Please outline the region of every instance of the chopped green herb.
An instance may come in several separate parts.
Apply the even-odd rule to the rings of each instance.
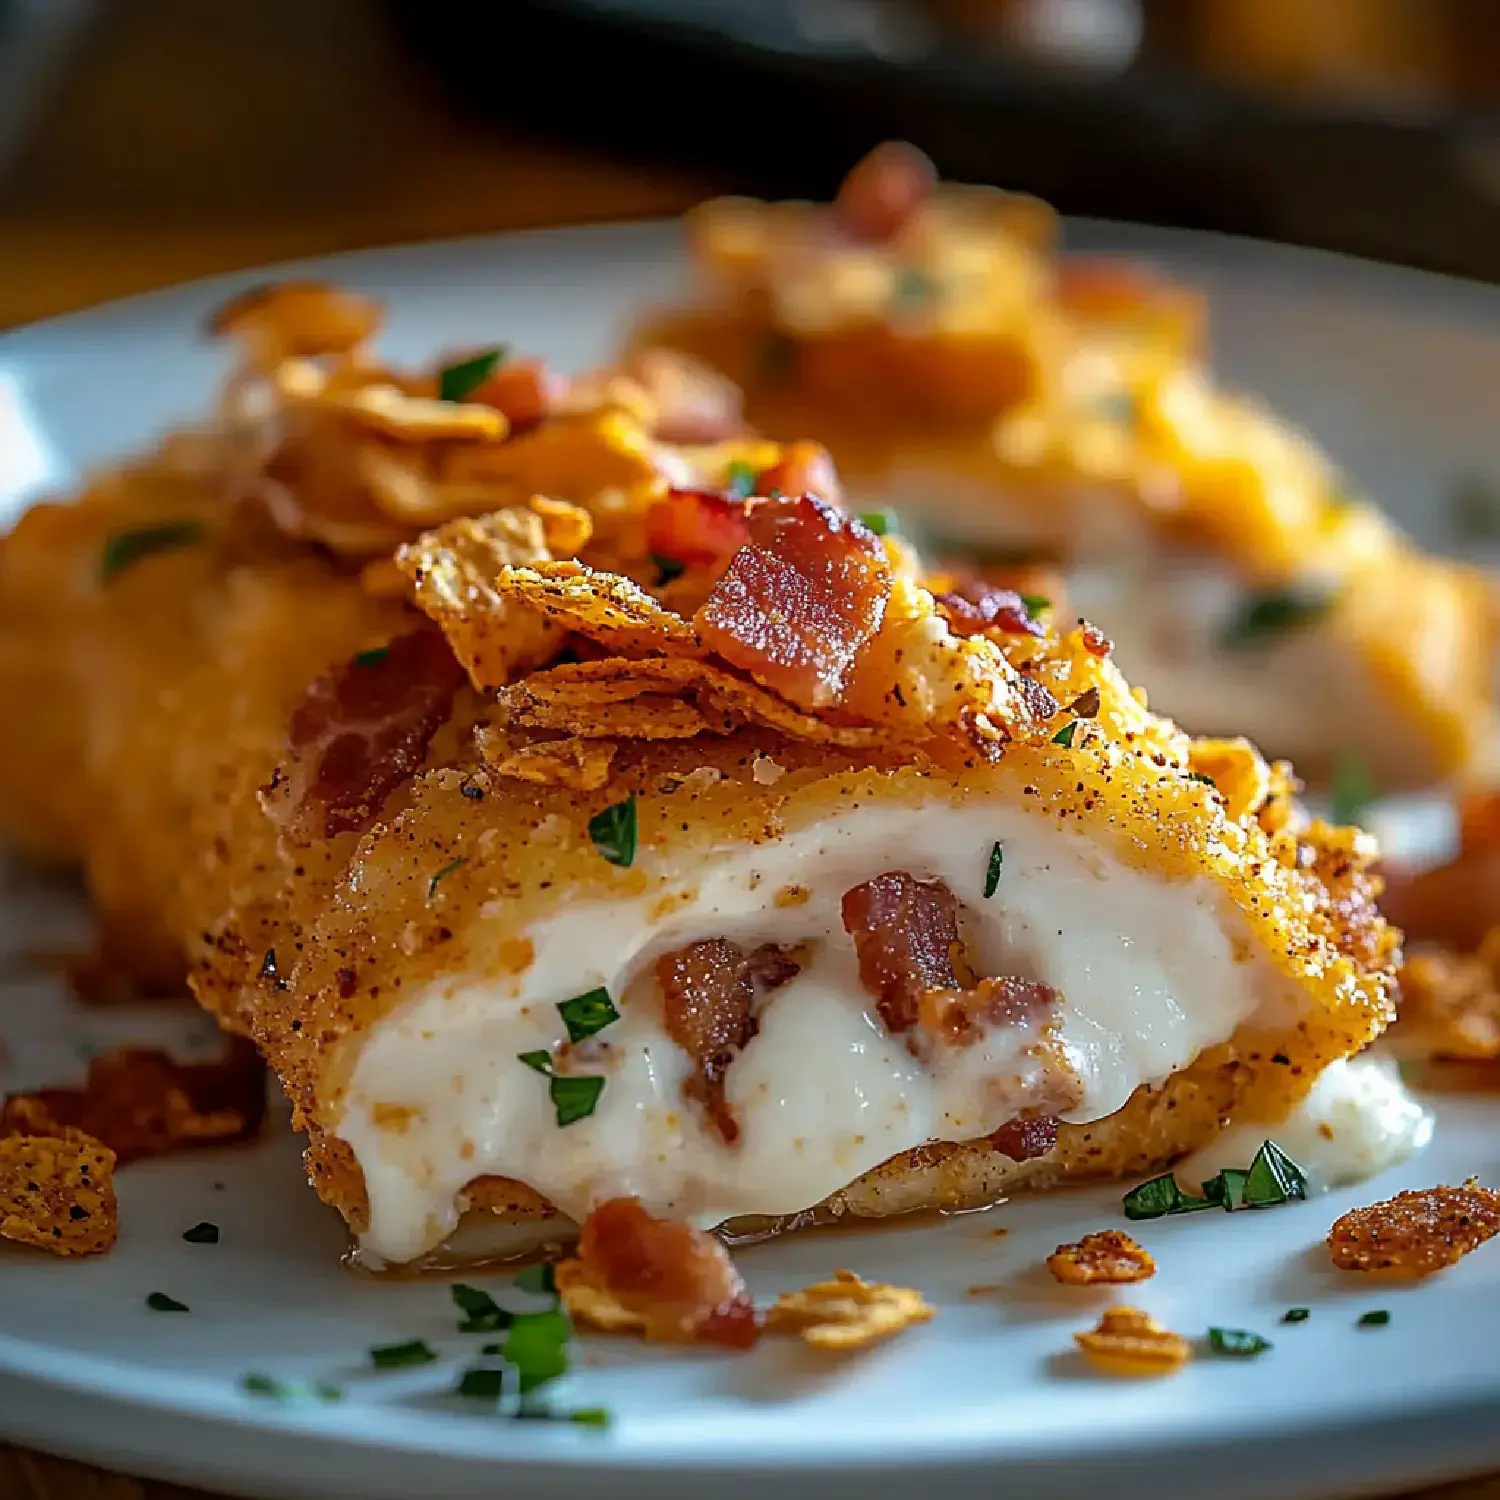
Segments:
[[[1052,742],[1067,748],[1072,748],[1079,721],[1073,720],[1058,731],[1052,738]]]
[[[860,513],[858,517],[859,522],[875,535],[879,537],[899,533],[898,517],[895,512],[888,510],[877,510]]]
[[[1330,813],[1332,822],[1343,825],[1360,823],[1377,797],[1376,787],[1368,767],[1360,756],[1345,753],[1339,756],[1334,765]]]
[[[370,667],[384,661],[390,655],[390,648],[388,644],[359,652],[352,659],[351,663],[354,668],[361,669]]]
[[[731,498],[746,499],[755,494],[758,476],[754,466],[740,460],[729,462],[726,473],[726,491]]]
[[[418,1339],[396,1344],[372,1347],[369,1352],[372,1365],[377,1368],[386,1369],[413,1367],[435,1362],[439,1357],[425,1341]]]
[[[184,519],[159,522],[115,534],[106,540],[100,557],[100,582],[107,583],[136,562],[151,555],[184,548],[201,540],[204,534],[203,524],[196,520]]]
[[[1369,1311],[1361,1315],[1357,1321],[1357,1326],[1384,1326],[1389,1324],[1392,1316],[1388,1310],[1381,1309]]]
[[[1227,1168],[1202,1185],[1203,1194],[1209,1203],[1223,1207],[1227,1212],[1245,1207],[1244,1198],[1245,1185],[1249,1175],[1246,1170]]]
[[[507,346],[501,345],[445,367],[438,374],[438,398],[450,402],[463,402],[483,385],[503,362],[508,351]]]
[[[1189,780],[1199,783],[1204,784],[1217,789],[1216,783],[1212,777],[1195,771],[1190,771],[1187,774]]]
[[[1452,526],[1459,539],[1466,541],[1490,541],[1500,538],[1500,487],[1480,475],[1470,474],[1461,478],[1453,488],[1449,501],[1449,512]]]
[[[904,266],[898,269],[893,288],[893,300],[899,304],[909,305],[922,303],[936,298],[940,286],[930,273],[921,267]]]
[[[1000,841],[995,841],[990,852],[983,891],[984,898],[988,899],[993,896],[998,886],[1003,866],[1003,849]]]
[[[1288,1310],[1282,1317],[1281,1322],[1285,1324],[1294,1324],[1307,1321],[1310,1316],[1310,1309],[1305,1307],[1295,1307]]]
[[[605,1086],[605,1079],[601,1076],[553,1076],[549,1084],[549,1093],[555,1109],[557,1126],[563,1127],[592,1115]]]
[[[465,799],[475,801],[483,801],[485,794],[484,789],[470,781],[465,781],[459,788],[460,793]]]
[[[605,1428],[610,1425],[612,1418],[608,1410],[604,1408],[581,1408],[562,1414],[562,1419],[575,1424],[597,1428]]]
[[[1052,608],[1052,602],[1049,597],[1040,595],[1024,593],[1018,596],[1027,613],[1028,619],[1035,620],[1042,611]]]
[[[241,1389],[247,1394],[285,1401],[317,1400],[324,1402],[336,1402],[342,1399],[342,1390],[332,1383],[323,1381],[290,1381],[257,1372],[245,1375],[241,1381]]]
[[[218,1244],[220,1239],[220,1231],[217,1225],[207,1221],[202,1221],[182,1233],[182,1238],[185,1242],[193,1244]]]
[[[589,835],[597,851],[611,864],[626,868],[631,866],[635,857],[637,841],[637,810],[635,797],[633,793],[623,801],[610,805],[592,817],[588,825]]]
[[[502,1345],[502,1356],[518,1372],[520,1392],[524,1394],[564,1374],[568,1368],[567,1345],[572,1333],[571,1321],[565,1312],[556,1309],[543,1312],[516,1315]]]
[[[650,558],[657,570],[656,586],[663,586],[673,581],[684,573],[687,565],[680,560],[660,554],[653,553]]]
[[[497,1332],[509,1326],[512,1315],[500,1306],[485,1291],[466,1284],[457,1283],[450,1285],[450,1294],[454,1303],[465,1316],[458,1326],[459,1332]]]
[[[259,978],[274,980],[279,977],[277,957],[274,948],[269,948],[264,955],[259,971]]]
[[[473,1399],[497,1401],[504,1395],[507,1382],[507,1366],[497,1363],[471,1366],[463,1371],[455,1389],[457,1394]]]
[[[427,896],[430,902],[434,897],[439,884],[443,879],[467,863],[467,857],[460,856],[451,861],[436,872],[429,881]]]
[[[1275,1206],[1294,1199],[1305,1200],[1307,1193],[1307,1178],[1300,1166],[1273,1142],[1267,1139],[1258,1151],[1245,1179],[1242,1195],[1244,1206],[1251,1208]]]
[[[151,1310],[159,1312],[184,1313],[191,1311],[188,1306],[160,1292],[152,1292],[146,1299],[146,1304]]]
[[[558,1004],[557,1008],[566,1027],[570,1041],[575,1043],[590,1037],[619,1019],[619,1013],[613,1004],[606,989],[600,987]]]
[[[1183,1193],[1174,1176],[1169,1172],[1138,1185],[1124,1196],[1122,1205],[1125,1216],[1132,1220],[1142,1220],[1201,1211],[1216,1206],[1206,1198],[1199,1198]]]
[[[527,1267],[518,1274],[514,1284],[520,1289],[536,1295],[557,1296],[554,1264],[550,1261],[543,1261]]]
[[[1273,1347],[1272,1343],[1263,1337],[1249,1330],[1212,1327],[1208,1331],[1208,1342],[1215,1353],[1240,1358],[1249,1358],[1259,1356]]]
[[[549,1077],[552,1076],[553,1062],[551,1053],[545,1049],[535,1049],[518,1055],[518,1059],[532,1069]]]
[[[1238,611],[1223,628],[1220,639],[1226,650],[1239,650],[1254,646],[1267,638],[1291,631],[1319,619],[1329,611],[1334,601],[1332,595],[1301,592],[1288,589],[1268,591],[1249,596]]]

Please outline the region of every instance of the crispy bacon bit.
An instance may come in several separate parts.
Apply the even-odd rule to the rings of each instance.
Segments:
[[[667,1035],[692,1058],[697,1070],[684,1086],[686,1095],[702,1106],[726,1145],[739,1139],[739,1122],[724,1096],[724,1080],[729,1067],[759,1029],[754,1010],[758,992],[776,989],[799,972],[800,965],[776,945],[764,945],[748,954],[734,943],[717,938],[689,945],[658,958],[655,969],[662,992]]]
[[[654,435],[663,442],[684,445],[709,444],[731,438],[745,431],[740,387],[707,365],[677,350],[654,348],[640,351],[629,360],[625,371],[648,393],[655,408]]]
[[[52,1088],[9,1097],[0,1108],[0,1136],[11,1134],[69,1137],[70,1132],[86,1134],[110,1149],[122,1163],[190,1147],[247,1139],[257,1133],[265,1112],[265,1070],[251,1042],[231,1037],[224,1059],[210,1064],[180,1064],[160,1049],[118,1048],[92,1059],[83,1088]]]
[[[375,818],[386,797],[420,767],[434,734],[447,717],[465,673],[440,631],[424,628],[393,640],[382,656],[353,659],[313,682],[293,714],[289,730],[290,768],[279,771],[265,791],[268,811],[287,810],[286,821],[298,830],[329,838],[345,832],[363,830]]]
[[[812,1347],[835,1353],[849,1352],[889,1337],[907,1327],[932,1320],[935,1311],[917,1290],[887,1284],[867,1282],[851,1271],[839,1269],[833,1278],[780,1296],[767,1314],[766,1329],[796,1332]]]
[[[1148,1313],[1124,1306],[1113,1306],[1103,1312],[1096,1330],[1075,1334],[1075,1340],[1086,1355],[1106,1372],[1125,1375],[1159,1375],[1173,1372],[1191,1359],[1191,1346],[1185,1338],[1162,1327]]]
[[[1134,318],[1143,309],[1173,295],[1175,289],[1151,268],[1112,258],[1076,257],[1060,259],[1055,270],[1055,292],[1060,306],[1072,315],[1091,322],[1117,322]]]
[[[1087,652],[1102,659],[1107,657],[1113,652],[1113,642],[1092,624],[1084,624],[1081,633],[1082,644]]]
[[[876,536],[814,496],[804,495],[747,506],[750,542],[736,552],[694,621],[704,642],[719,655],[799,707],[816,710],[838,703],[858,651],[880,627],[892,585],[890,565]]]
[[[707,491],[673,489],[662,499],[654,503],[647,514],[647,542],[651,554],[686,565],[721,565],[750,539],[744,500]]]
[[[1415,1278],[1426,1277],[1455,1263],[1500,1232],[1500,1194],[1470,1178],[1462,1187],[1440,1186],[1418,1191],[1405,1191],[1390,1199],[1348,1212],[1335,1222],[1327,1239],[1334,1265],[1349,1271],[1385,1271]]]
[[[904,872],[891,871],[850,889],[842,898],[842,923],[854,940],[862,982],[875,999],[884,1024],[891,1034],[907,1033],[920,1023],[922,995],[929,990],[955,991],[961,988],[955,968],[960,946],[957,899],[942,881],[919,881]]]
[[[1042,982],[1011,976],[981,978],[974,986],[966,988],[936,988],[925,990],[918,1000],[918,1024],[931,1035],[956,1044],[969,1044],[979,1039],[987,1029],[1033,1025],[1050,1015],[1059,997],[1056,990]]]
[[[842,506],[842,490],[832,458],[823,444],[805,441],[794,441],[786,446],[778,461],[762,471],[757,478],[756,494],[764,496],[795,496],[810,493],[836,506]]]
[[[939,594],[934,600],[943,613],[953,634],[965,637],[993,629],[1010,634],[1027,634],[1040,638],[1045,636],[1045,628],[1039,621],[1032,619],[1019,593],[978,579],[962,583],[958,591]]]
[[[115,1153],[84,1133],[72,1130],[56,1134],[0,1133],[0,1238],[42,1249],[61,1256],[102,1254],[114,1245],[118,1231],[118,1210],[113,1181]]]
[[[855,164],[843,180],[831,208],[835,223],[853,238],[878,243],[893,239],[932,197],[938,184],[935,166],[925,154],[906,142],[884,142]]]
[[[1010,1121],[986,1138],[995,1149],[1017,1163],[1038,1158],[1047,1154],[1057,1145],[1059,1122],[1055,1116],[1029,1116]]]
[[[1129,1235],[1115,1229],[1087,1234],[1078,1242],[1059,1245],[1045,1263],[1056,1281],[1069,1285],[1122,1284],[1142,1281],[1154,1275],[1156,1267],[1153,1257]]]
[[[754,1345],[761,1331],[754,1305],[723,1244],[713,1236],[682,1222],[654,1218],[636,1198],[615,1198],[597,1206],[583,1223],[576,1259],[564,1262],[556,1270],[557,1285],[568,1311],[578,1321],[606,1331],[639,1331],[649,1340],[714,1343],[741,1349]]]
[[[521,359],[504,363],[466,398],[469,402],[491,406],[506,415],[511,435],[538,425],[546,418],[566,388],[566,379],[551,372],[541,359]]]

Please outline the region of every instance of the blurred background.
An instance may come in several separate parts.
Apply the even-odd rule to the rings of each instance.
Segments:
[[[0,0],[0,327],[197,275],[354,246],[527,226],[674,213],[714,191],[827,196],[851,161],[880,138],[903,135],[927,149],[947,174],[1041,193],[1067,211],[1233,231],[1344,250],[1487,279],[1500,278],[1500,0],[491,0]]]

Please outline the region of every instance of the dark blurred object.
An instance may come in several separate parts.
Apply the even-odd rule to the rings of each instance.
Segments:
[[[776,0],[406,0],[386,0],[407,39],[470,108],[570,136],[735,172],[746,191],[825,198],[854,159],[883,137],[904,137],[924,147],[946,175],[1039,193],[1065,211],[1256,234],[1500,281],[1500,0]]]
[[[45,92],[74,37],[95,8],[93,0],[0,0],[0,173],[19,150],[25,132],[44,103]]]

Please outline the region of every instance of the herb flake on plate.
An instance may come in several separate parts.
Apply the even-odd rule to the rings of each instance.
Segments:
[[[1174,1175],[1168,1172],[1138,1185],[1123,1197],[1122,1206],[1126,1218],[1137,1221],[1200,1211],[1217,1206],[1206,1198],[1201,1198],[1183,1193]]]
[[[555,1073],[552,1055],[546,1049],[537,1049],[517,1055],[519,1061],[549,1079],[549,1095],[554,1107],[556,1122],[559,1127],[564,1127],[592,1115],[603,1092],[606,1078],[596,1075],[559,1075]]]
[[[753,466],[742,460],[734,460],[728,464],[726,472],[726,491],[729,497],[736,499],[747,499],[756,494],[757,472]]]
[[[566,1027],[570,1041],[579,1042],[590,1037],[619,1019],[619,1013],[613,1004],[606,989],[600,987],[559,1003],[557,1007]]]
[[[429,902],[435,897],[439,884],[448,876],[467,863],[467,857],[461,856],[452,860],[437,871],[429,880],[427,895]]]
[[[883,509],[860,513],[857,518],[864,527],[877,537],[883,537],[890,534],[898,534],[899,528],[896,513],[890,510]]]
[[[202,522],[190,518],[157,522],[114,534],[106,540],[100,558],[100,582],[107,583],[138,561],[156,554],[181,549],[200,541],[205,534]]]
[[[220,1239],[220,1231],[217,1225],[208,1221],[201,1221],[182,1233],[181,1238],[186,1242],[192,1244],[218,1244]]]
[[[1036,594],[1023,593],[1018,596],[1027,614],[1029,620],[1036,620],[1042,612],[1052,607],[1052,601],[1049,597]]]
[[[1307,1196],[1307,1178],[1302,1168],[1273,1141],[1267,1140],[1262,1144],[1247,1174],[1242,1193],[1244,1207],[1259,1208],[1279,1205],[1292,1200],[1305,1200]]]
[[[327,1381],[310,1381],[285,1380],[260,1372],[252,1372],[241,1378],[241,1390],[249,1395],[289,1402],[314,1400],[327,1403],[341,1401],[343,1393],[339,1387]]]
[[[161,1292],[151,1292],[146,1299],[146,1304],[149,1309],[157,1312],[172,1313],[186,1313],[191,1310],[187,1305]]]
[[[1075,719],[1056,732],[1052,737],[1052,743],[1072,749],[1079,721]]]
[[[1003,867],[1003,849],[1000,841],[995,841],[991,847],[983,890],[984,899],[992,898],[998,886]]]
[[[1391,1315],[1389,1311],[1384,1309],[1365,1311],[1357,1321],[1357,1326],[1363,1327],[1386,1326],[1391,1322]]]
[[[589,820],[588,829],[591,841],[598,852],[610,863],[622,868],[629,868],[633,863],[636,853],[638,830],[636,798],[633,793],[628,798],[603,809]]]
[[[394,1369],[420,1366],[437,1361],[438,1356],[424,1340],[416,1339],[400,1343],[373,1347],[369,1351],[371,1364],[377,1369]]]
[[[1275,1347],[1270,1341],[1250,1330],[1212,1327],[1208,1331],[1208,1339],[1211,1349],[1217,1354],[1238,1358],[1254,1358]]]
[[[1227,650],[1235,651],[1249,649],[1317,621],[1329,612],[1335,602],[1331,594],[1285,589],[1265,591],[1248,596],[1237,611],[1224,626],[1220,638],[1221,645]]]
[[[450,1294],[455,1306],[465,1315],[458,1325],[459,1332],[494,1332],[507,1328],[513,1316],[497,1304],[491,1296],[480,1289],[467,1284],[455,1283],[450,1285]]]
[[[1287,1310],[1280,1321],[1284,1324],[1295,1324],[1307,1321],[1310,1317],[1310,1309],[1306,1307],[1295,1307]]]
[[[449,402],[463,402],[483,385],[503,363],[508,351],[507,346],[501,345],[444,367],[438,374],[438,399]]]

